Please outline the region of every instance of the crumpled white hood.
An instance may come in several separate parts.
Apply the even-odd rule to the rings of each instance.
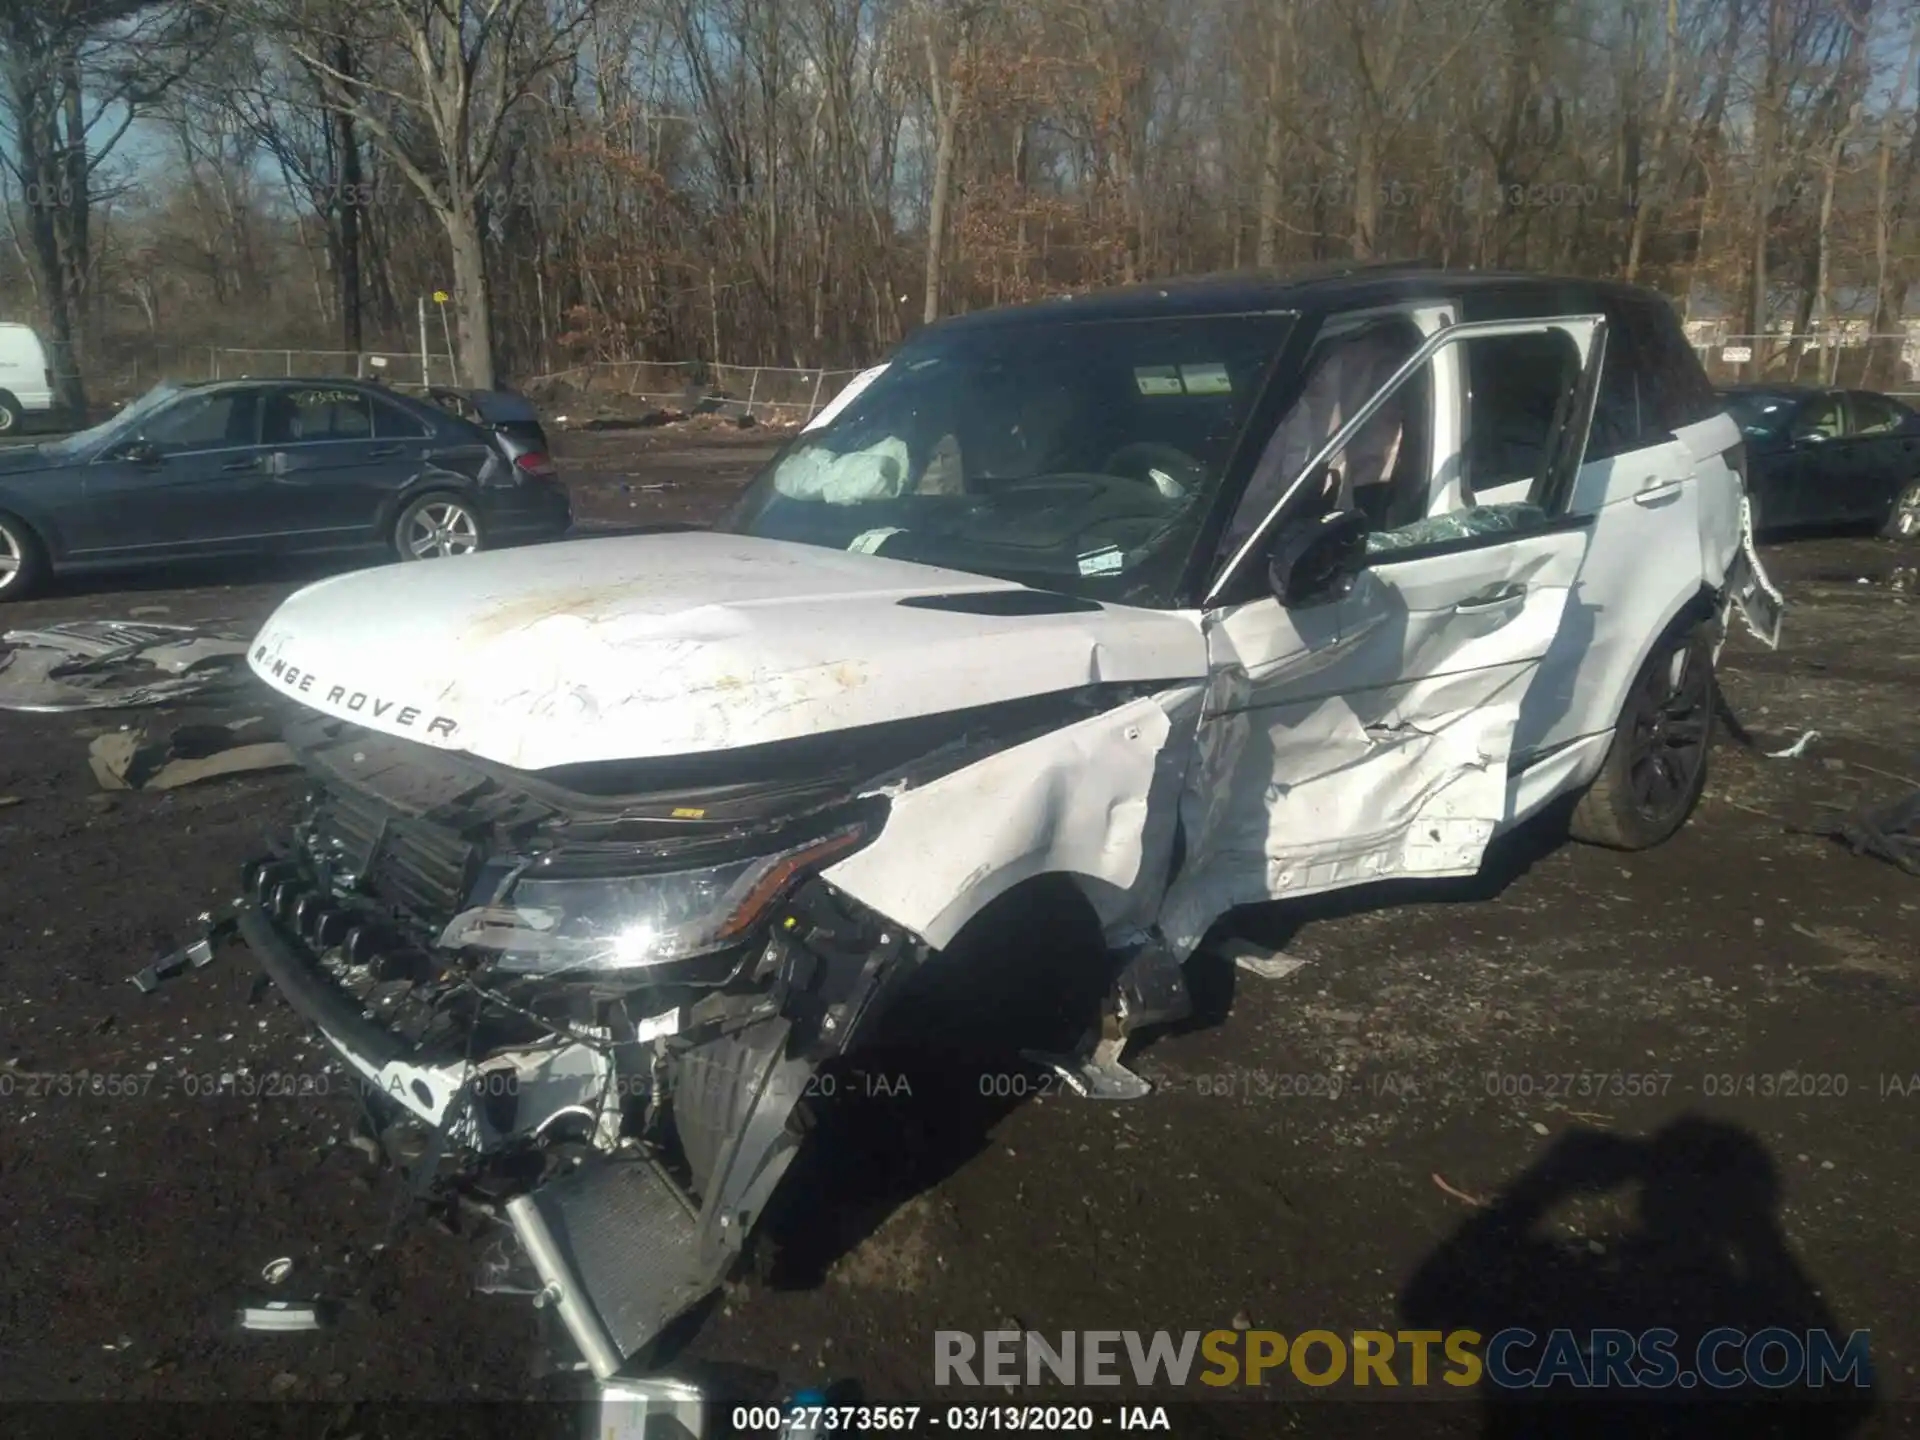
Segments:
[[[736,535],[694,532],[568,542],[364,571],[324,580],[293,595],[270,618],[248,651],[250,664],[270,685],[327,714],[518,768],[710,752],[1059,691],[1090,683],[1191,678],[1205,674],[1205,642],[1193,615],[1114,607],[1098,612],[1002,617],[900,606],[901,598],[1020,589],[1003,581],[878,557]]]

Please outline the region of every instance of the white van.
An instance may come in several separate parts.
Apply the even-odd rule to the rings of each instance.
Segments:
[[[16,435],[34,420],[43,421],[53,407],[53,372],[50,357],[38,334],[28,324],[0,323],[0,439]]]

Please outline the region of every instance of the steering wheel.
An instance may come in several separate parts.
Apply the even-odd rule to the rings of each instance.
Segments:
[[[1163,493],[1168,493],[1166,486],[1149,472],[1157,470],[1168,477],[1178,489],[1177,493],[1168,494],[1168,498],[1182,498],[1203,484],[1208,470],[1199,460],[1175,446],[1159,442],[1144,441],[1126,444],[1113,451],[1103,463],[1102,470],[1155,485]]]

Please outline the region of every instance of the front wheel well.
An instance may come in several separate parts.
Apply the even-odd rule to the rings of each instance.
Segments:
[[[1022,1048],[1066,1049],[1087,1025],[1112,980],[1112,962],[1094,906],[1071,874],[1049,873],[1022,880],[980,909],[945,947],[931,953],[890,994],[863,1044],[1011,1055]]]

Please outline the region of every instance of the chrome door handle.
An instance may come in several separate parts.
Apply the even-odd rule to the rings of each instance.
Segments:
[[[222,471],[233,472],[258,469],[260,465],[260,457],[255,456],[246,459],[233,461],[224,463],[221,467]]]
[[[1661,503],[1678,495],[1682,488],[1682,482],[1677,480],[1651,483],[1633,495],[1634,502],[1643,506],[1649,506]]]
[[[1518,582],[1493,587],[1459,602],[1453,607],[1456,614],[1471,614],[1486,613],[1510,607],[1524,602],[1527,591],[1527,586]]]

